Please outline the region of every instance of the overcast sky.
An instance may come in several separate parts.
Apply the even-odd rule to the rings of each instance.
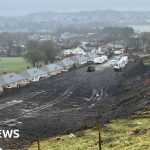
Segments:
[[[150,0],[0,0],[0,16],[7,15],[7,16],[18,15],[25,15],[33,12],[50,11],[62,12],[63,11],[71,11],[90,10],[95,10],[100,9],[98,10],[105,9],[124,10],[150,10]]]

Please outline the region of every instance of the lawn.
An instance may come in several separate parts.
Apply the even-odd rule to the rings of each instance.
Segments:
[[[145,115],[141,116],[142,113],[140,111],[140,116],[135,116],[134,118],[124,119],[120,119],[112,121],[112,122],[104,127],[103,128],[101,132],[103,144],[102,145],[102,150],[150,150],[150,121],[149,114],[150,116],[150,111],[146,112],[142,112]],[[97,127],[91,129],[89,129],[79,133],[74,133],[73,136],[66,135],[60,136],[46,140],[44,140],[40,141],[41,150],[98,150],[98,134]],[[27,150],[37,150],[37,144],[36,142],[32,144],[32,146]],[[147,115],[148,112],[148,117]]]
[[[145,65],[150,65],[150,53],[139,53],[138,56],[141,57],[142,60]]]
[[[4,73],[2,72],[7,72],[7,73],[11,72],[15,72],[18,73],[26,69],[28,67],[26,66],[31,66],[30,64],[25,61],[22,57],[0,57],[0,74]]]

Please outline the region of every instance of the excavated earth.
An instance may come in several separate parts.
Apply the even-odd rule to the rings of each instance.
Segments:
[[[98,119],[103,123],[106,123],[115,118],[122,117],[126,117],[141,109],[150,103],[150,75],[149,68],[144,66],[140,60],[137,57],[135,61],[130,62],[126,68],[121,72],[114,72],[111,67],[107,67],[104,69],[96,69],[97,72],[87,73],[87,67],[85,67],[66,73],[26,86],[1,96],[0,101],[0,129],[20,129],[20,139],[0,139],[0,147],[4,149],[17,149],[26,147],[34,141],[38,139],[43,139],[58,135],[60,134],[69,133],[75,130],[86,128],[94,125]],[[96,68],[100,68],[100,66],[96,66]]]

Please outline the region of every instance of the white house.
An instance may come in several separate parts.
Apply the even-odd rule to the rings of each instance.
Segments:
[[[118,55],[123,54],[123,50],[121,49],[119,50],[117,50],[113,51],[115,55]]]
[[[19,74],[22,76],[26,79],[26,81],[36,82],[43,78],[44,78],[48,77],[47,72],[44,71],[37,68],[33,68],[26,70]]]
[[[56,64],[51,64],[47,65],[40,69],[44,71],[51,76],[56,75],[62,72],[63,71],[63,67],[60,66]]]
[[[5,74],[0,76],[0,85],[4,88],[16,88],[17,87],[25,84],[25,78],[15,73],[8,73],[10,74]]]
[[[74,49],[73,53],[77,55],[85,55],[86,53],[82,48],[78,47]]]
[[[74,49],[68,49],[63,51],[63,55],[65,56],[76,55],[85,55],[87,53],[84,51],[85,50],[80,47],[78,47]]]
[[[68,50],[64,50],[63,53],[64,56],[69,56],[74,54],[74,53],[73,49],[66,49]]]
[[[103,55],[101,54],[106,54],[101,50],[103,49],[99,46],[100,47],[96,50],[96,54]]]

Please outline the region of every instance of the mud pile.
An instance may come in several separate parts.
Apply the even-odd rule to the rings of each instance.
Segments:
[[[103,124],[115,118],[129,116],[146,105],[150,103],[150,99],[149,95],[150,91],[149,82],[149,73],[147,67],[146,69],[138,58],[137,60],[130,63],[126,69],[122,72],[114,72],[112,68],[108,68],[103,71],[98,71],[91,73],[86,73],[87,67],[86,67],[51,78],[41,81],[41,82],[26,86],[3,97],[0,101],[0,128],[5,129],[20,129],[20,139],[13,139],[1,140],[0,143],[1,147],[7,149],[16,149],[25,146],[29,145],[38,138],[46,138],[62,134],[71,132],[72,130],[76,130],[86,128],[92,126],[96,123],[98,118]]]

